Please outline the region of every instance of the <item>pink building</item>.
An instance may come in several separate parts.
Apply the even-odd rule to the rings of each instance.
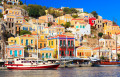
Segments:
[[[7,52],[7,58],[24,58],[24,47],[20,45],[14,44],[15,45],[11,45],[7,46],[6,50]]]

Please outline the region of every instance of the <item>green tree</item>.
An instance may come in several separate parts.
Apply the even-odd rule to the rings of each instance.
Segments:
[[[23,5],[23,2],[20,0],[19,3],[20,1],[20,5]]]
[[[66,28],[70,27],[70,22],[66,22],[64,26]]]
[[[78,15],[72,15],[73,18],[78,18]]]
[[[48,25],[49,28],[52,24],[52,22],[49,22]]]
[[[49,9],[48,7],[48,14],[54,15],[52,16],[55,17],[55,18],[61,16],[63,14],[59,12],[55,12],[54,8],[50,7]]]
[[[105,60],[105,57],[103,56],[100,57],[101,60]]]
[[[101,32],[97,34],[99,35],[97,36],[102,37],[103,35],[103,33]]]
[[[63,11],[65,14],[71,14],[70,9],[68,8],[64,8]]]
[[[96,18],[98,18],[98,15],[96,11],[92,11],[91,14],[94,14],[92,15]]]
[[[3,16],[2,12],[1,14],[0,12],[0,18],[4,17]]]
[[[70,11],[72,13],[77,13],[78,12],[75,8],[71,8]]]
[[[30,31],[22,30],[20,31],[20,35],[28,34],[32,34],[31,33]]]
[[[28,9],[27,9],[29,16],[36,18],[40,17],[41,16],[45,15],[45,9],[46,9],[44,5],[43,7],[39,5],[34,5],[30,4],[29,6],[28,4]]]
[[[63,11],[66,15],[67,14],[78,13],[78,11],[74,8],[64,8]]]
[[[119,61],[120,59],[120,54],[117,54]]]

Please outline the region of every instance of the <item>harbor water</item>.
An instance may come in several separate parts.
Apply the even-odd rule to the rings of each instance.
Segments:
[[[120,77],[120,67],[79,67],[77,68],[59,68],[56,70],[0,70],[0,77]]]

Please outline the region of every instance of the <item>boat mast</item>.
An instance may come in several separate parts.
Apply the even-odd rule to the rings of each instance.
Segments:
[[[116,34],[116,61],[117,59],[117,32]],[[117,18],[116,20],[116,26],[117,24]]]
[[[38,64],[38,27],[40,27],[37,25],[37,64]],[[38,24],[38,23],[37,23]]]

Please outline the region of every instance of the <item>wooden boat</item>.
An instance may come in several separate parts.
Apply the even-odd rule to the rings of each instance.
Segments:
[[[4,65],[6,65],[8,69],[13,70],[35,70],[48,69],[57,69],[59,66],[59,64],[51,63],[47,63],[43,62],[37,63],[37,61],[27,61],[24,59],[16,59],[15,58],[14,63],[8,64],[10,63],[6,64]]]
[[[93,62],[92,65],[93,66],[99,67],[106,66],[120,66],[120,62],[114,61],[95,61],[97,62]]]

